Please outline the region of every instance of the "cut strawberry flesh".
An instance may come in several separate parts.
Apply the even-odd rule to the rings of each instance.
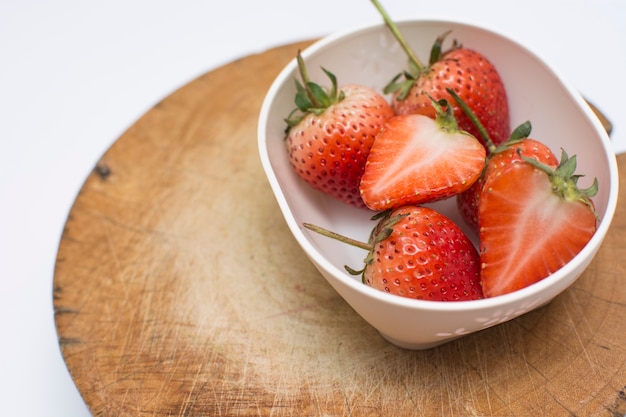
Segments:
[[[409,204],[419,204],[443,199],[459,193],[469,188],[478,177],[484,165],[486,152],[482,145],[472,136],[462,131],[450,132],[441,128],[434,119],[420,115],[408,115],[391,118],[374,141],[360,185],[361,196],[368,207],[374,210],[382,210]]]
[[[485,185],[485,183],[489,183],[491,178],[499,175],[499,172],[506,168],[511,164],[522,161],[522,157],[533,158],[538,161],[555,168],[559,163],[558,159],[546,145],[534,139],[526,138],[519,142],[512,144],[506,149],[491,155],[488,159],[487,164],[480,178],[467,190],[457,196],[457,205],[464,220],[473,230],[478,231],[478,209],[480,193]]]
[[[596,230],[596,218],[587,205],[581,202],[566,201],[552,192],[551,184],[546,173],[526,163],[515,163],[491,181],[481,194],[479,208],[480,248],[482,269],[481,279],[485,296],[490,297],[507,293],[523,288],[540,280],[555,272],[573,258],[587,243]]]

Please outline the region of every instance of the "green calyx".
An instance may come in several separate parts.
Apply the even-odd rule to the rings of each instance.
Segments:
[[[561,198],[567,201],[576,202],[580,202],[589,207],[598,221],[600,220],[590,199],[597,195],[599,186],[597,178],[594,178],[592,185],[581,190],[578,186],[578,180],[585,175],[575,174],[577,166],[576,154],[570,157],[562,148],[561,159],[557,167],[553,168],[532,158],[527,157],[522,155],[519,148],[517,152],[523,160],[535,167],[545,172],[549,177],[553,192]]]
[[[382,6],[377,0],[371,0],[381,15],[387,27],[398,42],[407,56],[409,61],[409,68],[395,76],[385,87],[383,91],[386,94],[397,94],[396,98],[401,101],[406,99],[416,82],[423,74],[427,73],[432,65],[441,60],[444,55],[453,50],[462,47],[455,39],[453,45],[446,51],[443,50],[443,43],[451,31],[448,31],[438,37],[431,48],[428,66],[424,65],[410,47],[407,41],[396,25]]]
[[[408,213],[391,216],[392,208],[378,213],[370,219],[374,221],[378,220],[377,225],[373,228],[368,240],[369,249],[368,253],[364,259],[364,267],[360,270],[355,270],[347,266],[344,267],[351,275],[361,275],[362,281],[365,282],[365,278],[364,274],[367,267],[373,262],[374,252],[376,245],[385,240],[388,239],[393,232],[395,226],[400,220],[409,215]]]
[[[436,112],[436,122],[441,129],[446,131],[452,133],[460,131],[457,121],[455,117],[453,108],[446,99],[435,100],[432,96],[428,95],[429,98]]]
[[[301,122],[303,118],[310,114],[320,115],[330,106],[341,101],[345,98],[345,94],[337,88],[337,80],[334,74],[322,67],[322,69],[331,81],[331,88],[328,90],[315,83],[310,80],[305,64],[300,52],[298,50],[297,59],[298,67],[302,81],[295,80],[296,88],[295,102],[296,107],[285,120],[287,124],[287,131]]]
[[[507,141],[497,147],[492,144],[490,150],[491,155],[504,151],[510,148],[514,145],[528,138],[532,130],[532,125],[530,121],[526,121],[515,128]]]
[[[454,39],[453,44],[448,50],[443,51],[443,43],[446,37],[450,32],[448,31],[437,38],[432,47],[430,53],[429,65],[425,66],[419,61],[413,52],[409,53],[408,46],[405,41],[400,42],[409,57],[409,66],[408,70],[398,74],[387,84],[383,90],[385,94],[393,93],[397,93],[397,99],[401,101],[406,99],[414,85],[421,76],[429,71],[431,66],[435,63],[441,60],[443,56],[453,50],[462,47]],[[398,31],[398,36],[401,36]]]

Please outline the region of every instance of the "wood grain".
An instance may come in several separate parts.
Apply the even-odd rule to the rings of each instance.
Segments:
[[[59,247],[54,280],[55,319],[62,353],[75,383],[94,416],[623,416],[626,412],[626,234],[626,207],[621,204],[605,243],[587,272],[568,290],[549,305],[514,320],[428,351],[406,351],[389,344],[347,306],[306,259],[285,225],[258,160],[256,144],[257,117],[263,97],[277,73],[307,42],[284,46],[228,64],[193,81],[154,106],[110,147],[86,180],[72,208]],[[626,185],[626,155],[620,155],[621,182]],[[620,191],[621,202],[626,198],[624,184]]]

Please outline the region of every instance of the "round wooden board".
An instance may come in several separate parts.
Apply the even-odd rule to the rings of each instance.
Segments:
[[[387,343],[334,292],[303,254],[284,223],[257,156],[256,130],[259,108],[273,78],[306,42],[281,47],[239,60],[196,79],[159,103],[132,126],[104,155],[86,181],[71,210],[59,247],[54,280],[55,318],[62,354],[80,392],[94,416],[623,416],[626,412],[626,292],[623,280],[626,272],[626,206],[620,206],[608,237],[590,268],[573,286],[547,306],[506,323],[426,351],[406,351]],[[626,155],[620,155],[622,202],[626,196]]]

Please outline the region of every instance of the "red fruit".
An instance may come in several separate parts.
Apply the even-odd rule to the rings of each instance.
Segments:
[[[485,56],[473,50],[462,47],[455,41],[449,50],[442,52],[442,45],[448,32],[436,39],[431,51],[429,65],[424,65],[410,48],[407,42],[394,23],[376,0],[372,0],[385,20],[388,27],[399,42],[409,58],[409,69],[396,76],[385,89],[385,93],[393,93],[392,106],[397,114],[421,114],[431,117],[436,117],[429,100],[429,95],[436,100],[446,99],[452,106],[460,128],[469,132],[481,140],[478,130],[446,90],[450,87],[463,99],[481,121],[495,144],[503,143],[509,138],[510,128],[508,100],[503,81],[496,68]]]
[[[479,132],[450,95],[446,92],[446,88],[452,88],[468,105],[481,120],[495,144],[500,144],[506,141],[510,133],[510,123],[507,97],[503,83],[493,64],[480,54],[470,49],[460,48],[443,53],[439,59],[421,72],[406,97],[401,98],[401,93],[397,90],[393,97],[392,105],[396,114],[408,114],[415,113],[435,117],[429,102],[428,94],[437,100],[444,99],[448,100],[452,106],[460,128],[467,131],[480,138]]]
[[[494,177],[500,175],[503,169],[514,163],[523,162],[522,156],[532,158],[549,166],[554,167],[558,166],[558,160],[549,147],[536,140],[528,138],[511,141],[495,150],[488,158],[483,172],[477,181],[467,190],[456,196],[457,205],[462,216],[466,223],[474,230],[478,233],[478,210],[480,195],[485,185],[489,183]]]
[[[344,241],[368,250],[363,270],[359,271],[346,267],[349,272],[355,275],[362,274],[363,283],[372,287],[391,294],[414,299],[437,301],[465,301],[483,298],[480,283],[480,260],[477,250],[458,226],[445,216],[430,208],[419,206],[407,206],[381,214],[380,221],[374,229],[368,244],[362,244],[351,241],[310,225],[305,226],[318,232]]]
[[[569,158],[564,151],[559,166],[554,169],[531,158],[524,158],[523,162],[510,164],[490,180],[481,193],[478,213],[481,263],[481,279],[484,295],[490,297],[508,293],[523,288],[548,276],[570,261],[587,243],[595,232],[597,225],[597,218],[591,199],[597,192],[597,180],[587,189],[579,189],[577,185],[580,175],[575,175],[576,157]]]
[[[349,84],[338,90],[336,80],[333,74],[324,70],[333,83],[329,92],[308,80],[302,57],[298,53],[298,60],[304,85],[297,82],[298,91],[295,100],[298,107],[287,119],[288,127],[286,140],[290,161],[296,173],[312,187],[356,207],[364,207],[359,192],[359,184],[370,149],[384,122],[393,116],[393,111],[384,97],[373,90],[364,86]]]
[[[363,275],[364,283],[379,290],[404,297],[436,301],[463,301],[483,298],[480,282],[479,256],[474,246],[458,226],[445,216],[428,207],[406,206],[394,211],[383,217],[372,238],[373,248],[367,259]]]
[[[421,115],[413,115],[397,116],[389,120],[378,135],[370,151],[360,185],[361,196],[366,206],[373,210],[384,210],[410,204],[420,204],[440,200],[465,191],[477,180],[484,166],[486,153],[485,149],[476,138],[466,132],[458,130],[451,109],[447,107],[448,113],[444,115],[438,103],[434,103],[439,114],[435,120]]]

